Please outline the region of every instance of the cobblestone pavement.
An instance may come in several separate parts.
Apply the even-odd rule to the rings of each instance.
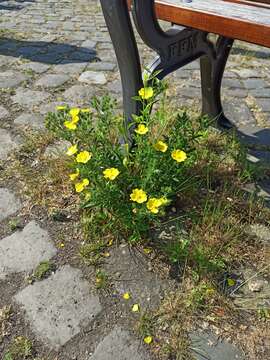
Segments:
[[[0,307],[13,303],[14,320],[11,334],[28,336],[34,342],[38,359],[119,360],[143,360],[153,358],[129,327],[126,305],[107,296],[98,296],[94,286],[95,276],[89,269],[81,268],[76,261],[70,263],[61,257],[61,235],[65,228],[52,230],[46,219],[38,215],[31,209],[25,209],[24,195],[20,196],[16,184],[6,183],[2,178],[0,185]],[[121,99],[121,86],[115,57],[97,0],[40,0],[18,1],[0,1],[0,82],[1,94],[0,117],[0,148],[1,172],[9,161],[9,154],[22,145],[22,131],[29,128],[39,131],[44,128],[44,114],[62,103],[80,106],[87,105],[92,94],[101,94],[106,89]],[[224,80],[224,98],[226,112],[237,125],[244,140],[252,145],[251,160],[270,162],[270,50],[238,43],[235,47],[227,68]],[[115,290],[121,294],[127,286],[120,274],[137,274],[138,281],[129,283],[129,288],[135,295],[135,299],[143,304],[158,302],[166,285],[145,266],[138,266],[125,247],[116,250],[108,265],[120,279]],[[195,107],[199,106],[200,91],[199,86],[199,64],[195,62],[178,71],[170,78],[172,94],[178,101]],[[52,276],[29,285],[25,280],[41,261],[54,259],[58,265]],[[217,348],[212,359],[221,360],[242,359],[241,353],[229,344]],[[53,157],[57,151],[63,150],[63,144],[55,144],[44,150],[46,156]],[[9,224],[19,213],[25,220],[11,231]],[[263,184],[261,191],[269,197],[269,184]],[[7,345],[1,338],[0,328],[0,354]],[[144,48],[144,58],[149,59],[152,53]],[[120,266],[117,260],[123,257]]]

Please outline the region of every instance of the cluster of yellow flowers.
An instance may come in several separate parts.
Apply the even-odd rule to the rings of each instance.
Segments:
[[[132,193],[130,195],[130,200],[134,202],[136,202],[140,204],[147,202],[146,205],[147,209],[151,212],[155,214],[158,214],[159,210],[159,208],[167,204],[168,200],[164,197],[159,198],[151,197],[148,198],[147,194],[144,190],[135,188],[137,189],[133,189]]]
[[[139,204],[146,203],[146,207],[152,214],[158,214],[161,207],[167,204],[168,200],[164,197],[159,198],[153,197],[149,197],[143,189],[134,188],[130,195],[130,200]],[[68,113],[69,119],[64,122],[64,126],[69,130],[76,130],[80,117],[79,118],[80,113],[88,113],[92,111],[88,109],[71,108]],[[92,153],[85,150],[79,152],[78,146],[76,144],[69,147],[66,153],[68,156],[72,156],[76,155],[76,162],[79,164],[86,164],[92,159]],[[120,175],[120,171],[116,168],[108,168],[103,171],[104,178],[109,181],[113,181]],[[182,149],[176,149],[171,152],[172,159],[179,163],[183,162],[187,159],[187,155]],[[144,100],[150,100],[154,95],[154,91],[152,87],[145,87],[139,90],[139,96]],[[75,183],[75,192],[81,193],[89,186],[90,182],[86,177]],[[165,153],[168,149],[168,145],[160,139],[154,144],[154,148],[158,151]],[[140,123],[134,131],[139,135],[144,135],[148,133],[149,129],[145,124]],[[80,176],[80,169],[76,167],[76,172],[69,175],[71,181],[76,181]],[[60,106],[56,109],[60,111],[68,109],[64,106]]]
[[[68,116],[70,117],[64,122],[64,126],[69,130],[75,130],[77,129],[77,125],[80,119],[79,116],[80,113],[90,113],[91,111],[91,109],[87,108],[81,109],[77,108],[74,108],[70,109]],[[65,106],[57,106],[56,109],[58,111],[64,111],[68,108]]]

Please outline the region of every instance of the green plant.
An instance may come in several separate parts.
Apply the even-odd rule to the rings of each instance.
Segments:
[[[99,289],[104,289],[108,287],[109,285],[109,277],[107,273],[103,270],[98,269],[96,273],[96,288]]]
[[[14,338],[8,350],[5,354],[3,360],[16,360],[25,359],[31,356],[32,354],[32,342],[28,339],[25,337],[21,336]]]
[[[53,264],[49,261],[42,261],[37,267],[34,272],[32,277],[35,279],[40,280],[44,278],[50,274],[50,272],[54,270],[54,264]]]
[[[167,100],[164,83],[152,78],[145,80],[145,86],[133,100],[140,103],[141,111],[139,115],[133,116],[133,120],[129,125],[135,136],[131,145],[127,129],[122,120],[114,111],[114,102],[107,95],[100,99],[94,98],[91,104],[91,109],[81,109],[64,107],[58,107],[58,112],[47,114],[47,127],[59,137],[71,142],[72,146],[67,150],[67,154],[71,159],[71,166],[75,169],[69,178],[74,182],[75,191],[81,195],[82,203],[82,208],[89,210],[93,225],[101,213],[104,217],[104,229],[116,237],[125,237],[132,243],[140,241],[148,236],[150,228],[159,224],[160,218],[177,193],[186,190],[192,177],[188,173],[190,168],[196,163],[198,156],[196,146],[200,138],[207,135],[208,120],[204,118],[198,118],[196,124],[192,123],[185,112],[172,112],[166,105]],[[122,145],[118,142],[122,136]],[[153,86],[149,86],[149,81]]]

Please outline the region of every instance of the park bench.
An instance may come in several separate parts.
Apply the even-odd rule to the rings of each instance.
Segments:
[[[174,71],[195,60],[200,59],[202,94],[202,112],[217,120],[218,125],[224,128],[231,128],[232,124],[224,114],[221,99],[221,85],[225,68],[234,40],[236,39],[270,48],[270,0],[132,0],[101,0],[104,17],[113,43],[116,54],[122,81],[124,111],[127,122],[132,119],[132,114],[138,114],[141,105],[131,99],[143,85],[141,64],[133,27],[129,11],[131,11],[136,28],[144,43],[155,51],[158,55],[147,68],[152,72],[159,71],[158,77],[161,79]],[[159,24],[158,19],[167,21],[172,24],[169,30],[163,31]],[[213,33],[217,35],[214,40],[209,35]]]

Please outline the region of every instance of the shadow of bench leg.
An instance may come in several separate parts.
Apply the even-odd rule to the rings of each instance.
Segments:
[[[115,51],[121,76],[123,93],[123,102],[126,130],[126,132],[128,139],[123,139],[123,141],[128,140],[131,144],[132,142],[130,131],[128,131],[128,125],[132,118],[132,114],[140,114],[140,103],[131,99],[138,94],[138,90],[143,87],[142,76],[139,54],[130,18],[126,0],[101,0],[101,4],[104,16],[111,38]]]
[[[223,38],[225,37],[220,37],[217,42],[216,47],[216,57],[217,58],[213,59],[208,56],[202,56],[200,59],[201,74],[202,90],[202,113],[209,116],[211,118],[216,119],[217,125],[224,129],[229,129],[233,128],[233,124],[227,119],[224,113],[221,100],[221,90],[222,80],[225,68],[233,43],[233,39]]]

